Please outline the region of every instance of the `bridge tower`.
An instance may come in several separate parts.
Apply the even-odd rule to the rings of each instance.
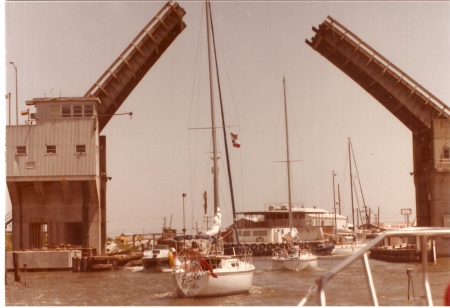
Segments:
[[[6,126],[6,150],[6,179],[12,205],[12,217],[7,220],[13,222],[13,250],[40,248],[45,244],[52,246],[62,244],[85,248],[95,248],[97,253],[106,254],[106,188],[108,179],[106,165],[106,137],[99,134],[131,92],[171,44],[186,27],[183,18],[185,11],[178,3],[169,1],[144,28],[85,95],[81,97],[37,98],[27,101],[27,105],[36,107],[36,112],[27,125]]]
[[[422,227],[429,226],[443,227],[445,221],[449,221],[450,215],[450,108],[406,74],[334,19],[330,16],[317,28],[312,28],[315,34],[311,41],[305,40],[308,45],[328,60],[358,84],[371,95],[408,128],[412,133],[414,170],[413,172],[416,196],[417,225]],[[438,254],[445,255],[450,255],[450,244],[446,241],[441,239],[442,243],[437,243]]]

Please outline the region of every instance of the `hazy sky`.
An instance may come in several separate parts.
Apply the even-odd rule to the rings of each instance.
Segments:
[[[366,205],[376,212],[380,209],[380,222],[400,222],[405,219],[400,213],[401,208],[411,208],[416,216],[412,158],[412,134],[406,127],[352,80],[306,44],[315,33],[310,28],[317,27],[330,15],[449,106],[450,42],[450,2],[387,2],[213,1],[212,6],[226,119],[231,131],[239,134],[241,149],[230,148],[237,211],[262,210],[267,202],[287,202],[286,165],[274,161],[285,160],[282,77],[286,78],[292,160],[303,160],[292,164],[293,202],[332,210],[333,204],[332,170],[336,173],[336,191],[339,183],[343,214],[351,214],[347,140],[351,137]],[[164,217],[173,217],[172,226],[181,231],[183,222],[183,193],[188,193],[185,202],[187,228],[195,221],[202,222],[202,193],[207,190],[210,214],[212,210],[211,133],[209,129],[193,129],[210,127],[203,2],[178,1],[186,11],[184,19],[187,27],[162,56],[123,104],[118,112],[133,112],[133,118],[118,116],[113,118],[102,132],[107,138],[107,174],[112,177],[107,189],[107,234],[113,236],[121,233],[160,232]],[[11,59],[18,66],[19,110],[26,110],[25,101],[36,97],[83,96],[165,3],[157,1],[77,2],[43,2],[7,1],[5,5],[6,25],[6,92],[12,92],[12,121],[15,125],[15,77]],[[225,227],[231,222],[231,207],[223,157],[220,161],[220,200]],[[224,153],[222,130],[218,130],[220,152]],[[6,194],[6,212],[12,207]],[[24,124],[25,117],[18,116],[20,124]]]

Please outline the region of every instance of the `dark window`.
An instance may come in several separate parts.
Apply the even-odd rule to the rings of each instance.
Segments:
[[[94,109],[93,105],[84,105],[84,117],[93,117],[94,113]]]
[[[450,148],[443,148],[443,158],[446,159],[450,159]]]
[[[71,106],[69,105],[62,105],[61,107],[62,113],[62,117],[71,117]]]
[[[86,152],[86,146],[84,145],[76,145],[76,153],[79,154],[85,154]]]
[[[49,154],[56,154],[56,146],[54,145],[47,145],[46,148],[46,153]]]
[[[82,107],[84,106],[80,105],[74,105],[73,108],[73,117],[82,117],[83,113],[82,112]]]
[[[16,149],[16,155],[25,155],[27,154],[26,150],[26,146],[17,146]]]

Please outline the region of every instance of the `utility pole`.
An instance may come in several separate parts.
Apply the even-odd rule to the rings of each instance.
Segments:
[[[17,68],[13,61],[10,61],[10,65],[11,63],[14,67],[15,71],[15,78],[16,94],[16,125],[18,125],[18,90],[17,75],[18,71],[17,73]]]

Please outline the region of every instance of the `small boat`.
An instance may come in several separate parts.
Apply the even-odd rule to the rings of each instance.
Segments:
[[[335,244],[330,244],[326,245],[321,245],[317,247],[314,248],[313,251],[315,255],[323,256],[332,255],[335,251]]]
[[[171,253],[175,251],[175,249],[171,248],[167,245],[158,245],[153,246],[148,250],[144,250],[142,259],[142,264],[144,269],[154,272],[171,272],[172,268],[171,263],[173,263],[173,258],[171,262]]]
[[[313,269],[317,268],[317,256],[313,254],[310,250],[303,249],[301,250],[296,244],[292,248],[292,253],[288,254],[276,249],[273,257],[272,258],[272,270],[285,270],[300,271],[309,268]],[[292,239],[297,237],[293,229],[292,207],[291,196],[290,173],[290,166],[289,147],[288,126],[287,113],[286,98],[285,79],[283,78],[284,101],[285,115],[286,148],[286,156],[288,184],[288,198],[289,222],[290,232],[288,238]]]
[[[212,142],[213,151],[212,156],[213,165],[212,169],[214,184],[214,226],[203,234],[186,235],[173,237],[174,241],[181,242],[183,249],[179,254],[180,263],[176,262],[173,271],[173,281],[175,288],[175,292],[178,297],[205,297],[229,295],[249,292],[253,282],[255,267],[252,263],[252,255],[250,250],[243,247],[234,255],[224,255],[223,238],[216,239],[216,236],[220,236],[221,214],[218,204],[219,191],[218,186],[218,170],[217,163],[218,157],[217,150],[215,116],[214,109],[212,74],[210,74],[210,94]],[[209,1],[206,0],[206,15],[208,46],[209,66],[212,70],[212,63],[210,38],[214,39],[214,34],[211,30],[211,9]],[[236,216],[233,193],[231,188],[230,192],[234,219]],[[227,161],[227,167],[230,168],[226,139],[224,138]],[[231,183],[231,172],[228,177]],[[224,123],[223,113],[221,122]],[[225,125],[223,125],[225,133]]]
[[[317,256],[310,251],[305,249],[301,249],[297,246],[293,246],[292,253],[286,254],[281,250],[279,251],[275,250],[275,254],[272,258],[272,270],[284,270],[299,271],[307,269],[317,269]]]
[[[399,237],[389,237],[385,239],[385,243],[381,243],[381,244],[370,249],[370,258],[384,261],[393,262],[421,262],[422,254],[420,246],[420,242],[418,237],[411,237],[407,238]],[[426,250],[428,255],[428,260],[434,262],[435,260],[435,244],[433,240],[429,239],[427,242]]]

